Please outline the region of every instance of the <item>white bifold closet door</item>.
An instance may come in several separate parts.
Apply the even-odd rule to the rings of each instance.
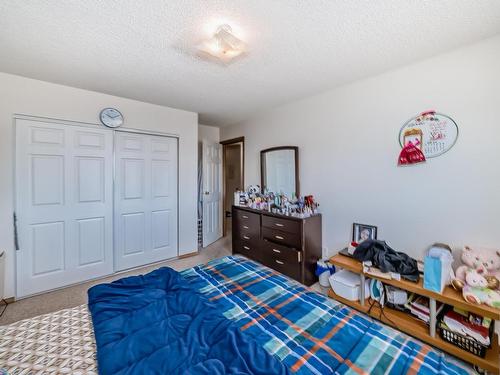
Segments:
[[[16,206],[19,249],[16,253],[17,296],[22,297],[113,273],[113,133],[108,130],[96,128],[22,119],[16,119]]]
[[[114,210],[115,270],[122,270],[178,256],[177,185],[178,166],[177,138],[140,134],[118,131],[115,135],[115,203]]]

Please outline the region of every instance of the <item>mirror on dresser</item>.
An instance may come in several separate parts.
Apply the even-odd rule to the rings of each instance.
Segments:
[[[287,197],[300,196],[298,153],[298,147],[294,146],[281,146],[267,149],[261,151],[261,182],[262,190],[278,193],[284,193]]]

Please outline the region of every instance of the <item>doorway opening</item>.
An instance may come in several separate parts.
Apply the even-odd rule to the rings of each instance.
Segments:
[[[244,189],[244,137],[240,137],[220,142],[223,146],[223,210],[224,214],[223,227],[224,236],[230,234],[231,230],[231,216],[232,206],[234,202],[234,193],[235,191]]]

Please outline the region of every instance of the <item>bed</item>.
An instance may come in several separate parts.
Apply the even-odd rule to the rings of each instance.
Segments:
[[[285,366],[287,372],[298,374],[417,374],[467,374],[474,373],[471,367],[424,344],[419,341],[386,326],[331,299],[325,297],[273,270],[240,256],[228,256],[180,272],[183,282],[209,303],[249,340]],[[10,374],[97,374],[96,347],[92,320],[86,304],[0,327],[0,369],[5,369]]]

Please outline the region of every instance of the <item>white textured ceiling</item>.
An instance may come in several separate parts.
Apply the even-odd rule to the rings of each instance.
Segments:
[[[198,112],[202,123],[223,126],[237,122],[263,110],[360,78],[375,74],[500,33],[500,0],[267,0],[140,0],[0,0],[0,71]],[[193,55],[193,46],[222,23],[229,23],[237,35],[247,43],[250,49],[247,56],[226,66],[203,60]]]

